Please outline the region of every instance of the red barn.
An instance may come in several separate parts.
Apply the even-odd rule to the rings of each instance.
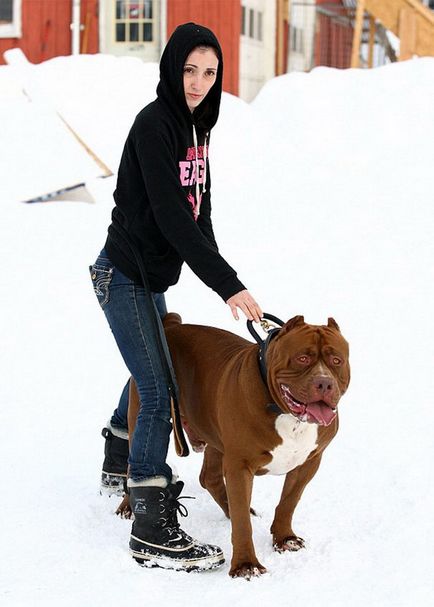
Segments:
[[[0,0],[0,64],[4,63],[3,52],[14,47],[21,48],[31,62],[38,63],[56,56],[72,54],[75,41],[77,52],[86,53],[104,52],[119,55],[129,54],[150,61],[158,61],[167,38],[179,23],[194,21],[207,26],[215,32],[221,42],[225,59],[224,90],[238,95],[239,83],[239,65],[241,22],[241,0],[16,0]]]
[[[317,8],[317,20],[315,42],[315,51],[314,58],[315,66],[326,66],[338,68],[349,68],[351,63],[351,57],[353,34],[353,22],[356,5],[356,1],[328,0],[316,0]]]
[[[15,47],[21,48],[31,62],[38,63],[55,56],[71,54],[72,44],[72,34],[71,30],[73,1],[69,0],[3,0],[0,4],[0,55],[6,50]],[[85,48],[85,52],[93,53],[98,52],[98,0],[81,0],[81,22],[84,28],[81,34],[81,46]],[[4,63],[1,56],[0,63]]]

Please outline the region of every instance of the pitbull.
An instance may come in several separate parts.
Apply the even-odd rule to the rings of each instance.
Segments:
[[[350,382],[349,347],[334,319],[329,318],[327,325],[316,326],[305,323],[303,316],[297,316],[286,322],[270,341],[265,357],[266,382],[261,375],[258,360],[258,346],[230,332],[210,327],[182,324],[179,315],[171,313],[163,321],[179,387],[179,404],[185,428],[195,451],[204,448],[204,459],[199,481],[231,520],[233,552],[229,576],[247,578],[265,573],[265,569],[256,556],[252,538],[251,513],[250,503],[254,476],[270,474],[286,475],[280,500],[271,527],[272,543],[276,552],[297,551],[306,544],[292,529],[293,513],[306,486],[317,472],[324,450],[338,431],[338,403]],[[132,426],[139,406],[137,392],[131,390],[129,420]],[[129,512],[126,499],[117,510],[122,513]]]

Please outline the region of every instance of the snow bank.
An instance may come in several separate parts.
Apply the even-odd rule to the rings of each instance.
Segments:
[[[309,74],[292,74],[271,80],[251,105],[224,94],[221,116],[211,141],[214,227],[221,250],[265,310],[285,319],[304,313],[307,322],[322,323],[334,316],[351,345],[352,383],[340,406],[340,433],[325,453],[320,470],[306,490],[295,516],[295,530],[307,540],[307,549],[297,554],[278,555],[271,550],[269,527],[284,478],[274,477],[256,479],[253,502],[261,517],[253,520],[256,549],[269,574],[251,583],[229,580],[226,569],[198,576],[137,568],[127,554],[129,523],[112,516],[117,504],[97,495],[103,442],[98,433],[116,403],[127,374],[92,292],[87,269],[102,246],[110,214],[115,177],[87,183],[97,204],[70,202],[23,205],[1,197],[3,217],[0,238],[5,266],[2,295],[1,406],[2,437],[0,455],[12,487],[0,521],[4,549],[0,574],[0,594],[3,605],[115,605],[132,599],[165,606],[177,601],[212,605],[290,602],[294,606],[424,606],[432,603],[434,528],[431,521],[434,503],[432,409],[434,344],[432,263],[433,258],[434,124],[430,107],[434,84],[434,59],[422,59],[369,71],[318,69]],[[111,168],[116,166],[130,122],[141,106],[153,98],[157,79],[156,67],[100,55],[54,59],[38,66],[38,77],[25,85],[63,113]],[[248,336],[244,324],[232,322],[228,308],[186,268],[178,286],[167,293],[168,306],[187,321],[219,326]],[[221,545],[230,557],[230,526],[197,481],[202,456],[194,454],[183,461],[170,455],[186,485],[186,494],[197,496],[185,525],[192,534]],[[3,125],[11,113],[10,104],[0,103],[0,120]],[[1,67],[0,85],[11,78],[11,69]],[[7,164],[19,183],[20,166]],[[44,74],[44,87],[39,90],[39,74]],[[24,143],[25,131],[16,134]]]

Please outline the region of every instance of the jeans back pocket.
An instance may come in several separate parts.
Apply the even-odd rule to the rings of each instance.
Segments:
[[[109,288],[113,275],[113,267],[105,267],[96,263],[93,265],[89,266],[89,270],[94,290],[101,307],[103,307],[109,302]]]

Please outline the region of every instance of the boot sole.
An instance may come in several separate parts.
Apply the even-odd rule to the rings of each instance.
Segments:
[[[135,551],[130,549],[129,551],[134,560],[141,566],[150,568],[155,567],[189,572],[196,571],[209,571],[221,567],[225,561],[223,554],[212,556],[205,559],[173,559]]]

